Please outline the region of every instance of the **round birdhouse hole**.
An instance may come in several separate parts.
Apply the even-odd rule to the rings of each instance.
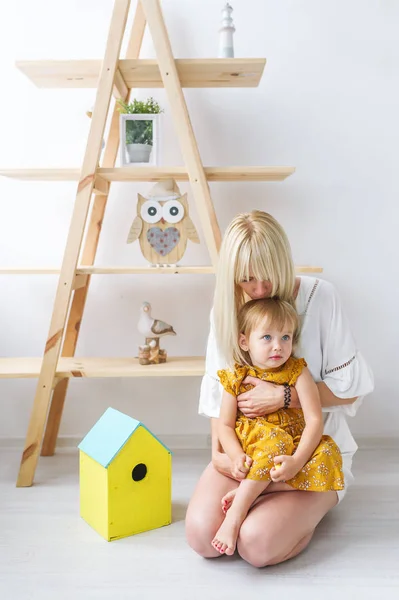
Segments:
[[[144,479],[147,473],[147,468],[145,464],[141,463],[139,463],[133,468],[132,473],[132,479],[136,482],[140,481]]]

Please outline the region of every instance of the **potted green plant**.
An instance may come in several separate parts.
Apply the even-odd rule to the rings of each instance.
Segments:
[[[134,163],[149,164],[157,164],[158,138],[158,115],[163,111],[158,103],[151,97],[145,101],[141,101],[134,98],[132,102],[127,103],[120,99],[118,101],[119,107],[118,109],[121,114],[121,161],[123,165]]]

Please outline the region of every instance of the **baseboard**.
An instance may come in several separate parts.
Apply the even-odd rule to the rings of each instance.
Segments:
[[[211,442],[210,435],[206,434],[187,434],[183,435],[165,434],[160,434],[156,436],[171,450],[197,450],[209,449],[211,446]],[[57,448],[76,448],[84,436],[60,436],[57,441]],[[0,437],[0,448],[16,448],[21,449],[23,448],[25,439],[18,437]]]
[[[211,439],[209,434],[187,434],[183,435],[173,434],[159,434],[157,437],[168,447],[172,450],[202,450],[211,448]],[[395,437],[381,437],[355,436],[356,442],[359,446],[359,450],[390,449],[399,449],[399,439]],[[76,448],[84,436],[59,436],[57,443],[57,448]],[[24,438],[16,437],[0,437],[0,448],[17,448],[22,449],[24,444]]]
[[[383,437],[377,437],[354,435],[357,444],[360,450],[365,449],[363,450],[394,449],[399,449],[399,438],[391,436]]]

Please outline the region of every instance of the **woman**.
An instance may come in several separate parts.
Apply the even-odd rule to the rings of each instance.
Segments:
[[[215,557],[221,554],[210,544],[225,517],[221,509],[221,498],[239,484],[232,478],[230,461],[219,443],[216,425],[221,403],[222,391],[216,372],[229,366],[223,356],[231,356],[230,350],[238,338],[237,325],[237,312],[244,303],[250,299],[277,297],[294,305],[302,319],[301,338],[297,354],[304,357],[317,385],[324,414],[324,433],[334,439],[342,452],[345,487],[343,491],[315,492],[294,490],[285,483],[272,483],[251,509],[241,527],[237,543],[238,552],[244,560],[257,567],[275,564],[296,556],[307,546],[317,525],[329,510],[342,500],[353,477],[351,473],[352,458],[357,448],[346,422],[346,415],[354,415],[364,395],[373,390],[373,379],[371,371],[357,349],[336,291],[328,282],[308,277],[295,277],[290,246],[284,231],[273,217],[261,210],[236,216],[226,231],[220,253],[206,362],[206,371],[201,388],[199,413],[211,418],[212,440],[212,461],[201,476],[189,505],[186,517],[186,531],[188,543],[196,552],[205,557]],[[275,412],[284,406],[284,389],[272,383],[249,377],[243,382],[254,384],[253,389],[238,396],[238,407],[243,414],[251,418]],[[290,407],[300,408],[295,388],[290,387]]]

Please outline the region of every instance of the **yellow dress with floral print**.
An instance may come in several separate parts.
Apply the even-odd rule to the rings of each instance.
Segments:
[[[305,426],[305,422],[302,409],[288,408],[257,418],[249,418],[238,411],[235,431],[244,451],[253,461],[247,477],[253,480],[270,480],[270,470],[274,465],[274,457],[280,455],[293,455],[296,449]],[[321,440],[310,459],[296,476],[285,482],[297,490],[316,491],[340,490],[344,489],[344,478],[342,470],[342,458],[339,448],[330,436],[323,435]],[[256,367],[235,365],[234,370],[219,370],[218,374],[221,383],[226,391],[236,397],[254,386],[242,383],[246,376],[253,376],[277,384],[282,384],[286,383],[293,387],[306,364],[305,359],[291,357],[279,369],[271,371],[264,370]]]

